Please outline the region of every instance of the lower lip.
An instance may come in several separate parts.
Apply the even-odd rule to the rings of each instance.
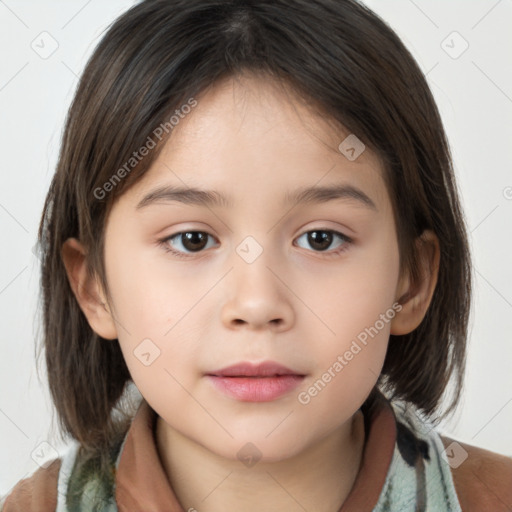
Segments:
[[[259,402],[265,402],[274,400],[298,387],[303,380],[305,376],[293,375],[286,375],[270,377],[227,377],[207,375],[211,382],[221,391],[227,395],[242,401]]]

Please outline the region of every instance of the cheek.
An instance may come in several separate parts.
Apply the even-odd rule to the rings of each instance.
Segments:
[[[375,300],[376,295],[366,295],[366,300],[348,302],[337,317],[332,317],[330,321],[335,333],[318,338],[314,346],[314,354],[316,362],[316,373],[311,376],[298,401],[307,408],[311,404],[310,410],[321,416],[326,424],[337,424],[343,421],[357,410],[367,397],[376,383],[381,372],[387,350],[391,321],[396,311],[382,300]]]
[[[110,284],[114,303],[119,343],[125,360],[135,384],[143,394],[161,393],[163,389],[171,395],[183,389],[177,384],[178,381],[189,390],[193,384],[194,358],[197,353],[197,337],[193,329],[200,327],[200,319],[194,318],[194,328],[190,324],[192,309],[197,315],[201,308],[193,308],[199,298],[205,293],[197,279],[188,280],[182,275],[169,275],[169,266],[164,264],[166,258],[153,258],[152,264],[148,266],[149,256],[143,252],[130,251],[127,247],[123,250],[111,251],[107,263],[107,278]],[[195,282],[195,287],[183,284]],[[128,259],[123,254],[131,254]],[[172,379],[173,374],[177,380]]]
[[[360,394],[371,390],[379,375],[385,358],[392,320],[396,314],[395,297],[399,263],[398,246],[391,244],[386,245],[384,236],[373,250],[361,252],[361,258],[351,258],[348,264],[330,277],[328,286],[311,298],[311,303],[323,322],[318,322],[319,334],[314,350],[317,356],[321,374],[326,371],[325,379],[329,381],[327,394],[332,398],[346,396],[346,392]]]
[[[160,338],[191,310],[196,302],[204,293],[204,284],[192,273],[187,270],[186,263],[171,265],[166,258],[164,249],[154,247],[140,248],[140,243],[133,242],[133,244],[126,243],[123,250],[120,245],[110,252],[107,267],[107,275],[112,288],[112,293],[119,319],[134,336],[155,337]]]
[[[399,271],[399,256],[397,244],[387,243],[384,234],[379,237],[368,247],[356,249],[333,271],[324,279],[325,285],[321,287],[309,287],[315,294],[308,293],[320,316],[330,328],[332,338],[341,338],[346,340],[356,336],[364,329],[374,324],[394,303]],[[328,335],[329,330],[325,329]]]

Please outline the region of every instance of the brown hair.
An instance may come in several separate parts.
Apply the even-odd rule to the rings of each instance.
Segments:
[[[68,237],[77,237],[87,248],[90,275],[97,274],[108,295],[103,259],[104,229],[111,206],[123,191],[142,177],[157,156],[170,132],[102,197],[97,193],[149,138],[182,105],[222,79],[250,72],[292,87],[296,93],[362,140],[384,161],[386,185],[393,205],[399,245],[401,270],[409,269],[415,281],[421,279],[414,241],[425,229],[432,229],[439,238],[441,254],[437,286],[425,318],[411,334],[391,337],[379,386],[397,398],[409,401],[430,417],[437,411],[451,377],[456,385],[447,412],[453,409],[461,392],[471,292],[471,266],[465,223],[458,196],[449,148],[437,107],[421,70],[394,31],[371,10],[352,0],[146,0],[128,10],[112,24],[87,63],[68,113],[57,168],[46,199],[39,229],[42,265],[43,337],[50,391],[57,410],[61,430],[79,441],[85,450],[104,456],[113,438],[125,430],[128,424],[112,417],[131,378],[117,341],[103,340],[92,331],[73,294],[61,257],[61,247]]]

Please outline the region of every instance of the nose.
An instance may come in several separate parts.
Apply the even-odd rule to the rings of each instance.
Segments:
[[[287,286],[285,277],[271,261],[266,256],[264,251],[255,262],[248,263],[236,255],[233,261],[233,269],[226,277],[225,285],[226,289],[225,302],[222,307],[222,321],[226,327],[232,329],[247,328],[253,330],[271,329],[276,332],[287,330],[292,326],[295,319],[295,315],[291,300],[293,294]]]

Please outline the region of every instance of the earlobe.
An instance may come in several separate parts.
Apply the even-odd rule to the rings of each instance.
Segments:
[[[87,319],[90,326],[96,334],[106,339],[117,339],[117,332],[113,316],[109,309],[102,289],[97,278],[90,275],[87,268],[86,251],[82,244],[75,238],[69,238],[64,243],[61,250],[61,255],[66,271],[71,288],[80,307]]]
[[[425,230],[416,240],[418,261],[420,274],[420,281],[416,283],[412,282],[411,277],[408,275],[400,281],[399,287],[397,289],[397,301],[401,304],[402,308],[392,320],[390,333],[393,335],[404,335],[409,333],[418,327],[425,316],[432,299],[437,282],[439,269],[440,255],[439,240],[433,231],[429,230]]]

